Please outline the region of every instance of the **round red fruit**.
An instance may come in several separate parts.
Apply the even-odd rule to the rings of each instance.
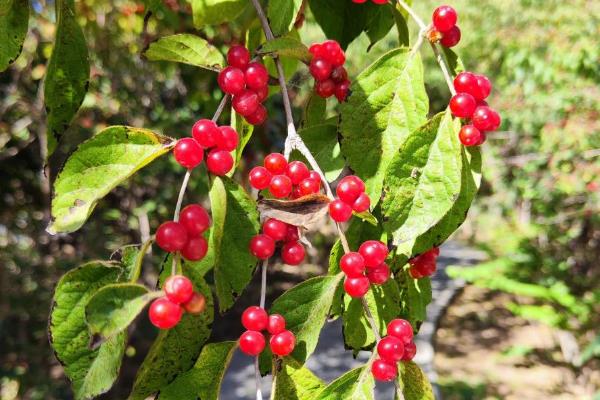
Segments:
[[[285,331],[286,326],[286,322],[283,316],[279,314],[273,314],[269,316],[267,329],[268,331],[271,335],[275,335]]]
[[[315,84],[315,91],[320,97],[325,98],[331,97],[331,96],[335,94],[336,85],[334,81],[330,79],[328,79],[321,81],[317,81]]]
[[[359,252],[363,257],[365,261],[365,265],[369,268],[373,268],[383,264],[389,252],[387,246],[383,243],[379,241],[374,240],[370,240],[364,242],[359,248]]]
[[[367,211],[370,209],[370,200],[369,196],[365,193],[361,193],[357,199],[353,203],[352,207],[355,212],[360,213]]]
[[[203,312],[206,308],[206,300],[205,296],[199,293],[195,292],[190,300],[182,305],[186,312],[193,314],[198,314]]]
[[[301,181],[298,187],[300,197],[312,194],[318,193],[320,190],[320,180],[315,180],[309,177]]]
[[[265,168],[260,166],[257,166],[252,169],[249,174],[249,179],[251,186],[258,190],[262,190],[268,188],[271,181],[272,177],[270,172]]]
[[[335,91],[334,93],[339,102],[344,102],[347,98],[350,88],[350,81],[347,80],[340,83],[336,84]]]
[[[387,335],[396,337],[402,341],[406,345],[412,341],[413,337],[413,331],[412,327],[409,322],[403,319],[394,319],[388,323],[387,328]]]
[[[186,245],[188,238],[188,234],[185,228],[180,223],[172,221],[168,221],[160,225],[156,232],[156,242],[164,251],[171,252],[180,251]]]
[[[194,124],[192,128],[192,136],[202,147],[207,148],[215,147],[221,135],[221,133],[216,124],[216,123],[211,120],[205,119],[201,119]]]
[[[476,106],[476,101],[473,96],[467,93],[458,93],[452,97],[449,104],[450,109],[454,116],[461,118],[470,118],[475,110]]]
[[[298,227],[290,224],[288,224],[286,234],[285,241],[288,242],[294,242],[299,240],[299,236]]]
[[[400,339],[393,336],[386,336],[379,341],[377,345],[377,352],[380,358],[386,361],[395,363],[401,360],[404,352],[404,344]]]
[[[351,175],[343,178],[338,184],[336,189],[336,193],[340,200],[341,200],[348,204],[352,205],[364,191],[365,187],[364,183],[357,176]]]
[[[292,190],[292,183],[289,177],[285,175],[275,175],[271,180],[269,188],[270,193],[276,198],[283,198],[287,197],[291,194]]]
[[[363,276],[357,277],[346,277],[344,283],[344,288],[346,293],[350,296],[354,298],[359,298],[364,296],[368,292],[369,288],[369,279]]]
[[[477,99],[478,96],[476,95],[478,90],[477,83],[477,76],[470,72],[460,72],[455,78],[453,82],[454,83],[454,87],[457,93],[467,93],[471,95]]]
[[[283,155],[279,153],[271,153],[265,157],[264,162],[264,167],[270,172],[275,175],[280,175],[285,173],[288,165],[287,161]]]
[[[461,128],[459,134],[459,138],[462,144],[467,147],[474,146],[479,144],[482,136],[480,131],[472,125],[466,125]]]
[[[254,91],[250,90],[245,90],[239,94],[234,96],[232,101],[232,105],[235,111],[242,116],[247,117],[253,114],[257,109],[260,104],[257,95]]]
[[[335,199],[329,203],[329,212],[332,219],[337,222],[346,222],[351,218],[352,214],[352,207],[340,199]]]
[[[240,69],[232,66],[228,66],[219,72],[218,77],[218,82],[219,86],[223,92],[229,94],[233,95],[237,95],[244,91],[246,84],[245,85],[244,72]]]
[[[443,33],[443,36],[440,42],[442,46],[449,48],[456,46],[459,42],[461,38],[461,32],[457,25],[453,27],[448,31]]]
[[[185,303],[190,300],[194,292],[192,282],[186,277],[182,275],[174,275],[167,278],[163,286],[166,296],[170,301],[176,304],[180,304]]]
[[[364,275],[365,270],[366,266],[365,267],[364,259],[360,253],[356,252],[350,252],[344,255],[343,255],[340,261],[340,267],[343,272],[349,277],[360,277]]]
[[[253,331],[246,331],[240,336],[239,343],[239,347],[242,352],[248,355],[252,356],[256,356],[260,354],[264,349],[266,344],[264,336],[261,332]]]
[[[295,346],[295,337],[293,333],[288,330],[284,330],[284,331],[272,336],[270,340],[270,346],[271,350],[275,355],[280,356],[286,356],[290,354],[293,350]]]
[[[208,171],[217,176],[222,176],[228,173],[232,169],[234,162],[233,158],[229,152],[224,150],[212,149],[208,154],[206,162]]]
[[[159,298],[153,301],[149,309],[149,319],[153,325],[161,329],[169,329],[177,325],[181,318],[184,310],[178,305],[163,297],[164,298]]]
[[[312,76],[318,81],[323,81],[329,78],[332,72],[332,67],[331,63],[321,58],[316,58],[316,57],[311,60],[309,67],[309,70]]]
[[[258,100],[261,103],[263,103],[267,98],[269,94],[269,90],[268,86],[264,86],[258,89],[254,89],[255,93],[257,94]]]
[[[269,236],[276,241],[281,241],[286,238],[287,228],[288,224],[274,218],[268,218],[263,224],[262,229],[263,233]]]
[[[303,245],[298,242],[289,241],[284,244],[281,251],[281,256],[284,263],[286,264],[295,266],[300,264],[304,261],[305,255],[305,250]]]
[[[331,73],[331,78],[334,82],[339,83],[341,83],[347,81],[348,77],[348,75],[346,70],[343,66],[339,66],[335,68],[334,68]]]
[[[391,273],[390,269],[387,264],[384,263],[376,267],[367,269],[367,277],[371,284],[380,285],[384,284],[390,277]]]
[[[177,162],[182,166],[188,169],[193,169],[203,161],[203,150],[196,140],[192,138],[183,138],[178,140],[176,145],[174,149],[174,156]]]
[[[272,256],[275,250],[275,241],[271,237],[264,234],[258,234],[252,238],[249,247],[252,254],[256,257],[263,260],[267,259]]]
[[[476,75],[476,80],[477,90],[473,94],[476,100],[481,101],[485,100],[490,94],[492,89],[492,85],[489,79],[484,75]]]
[[[312,54],[314,58],[322,58],[324,54],[324,49],[322,45],[323,44],[315,43],[309,47],[309,52]]]
[[[261,104],[259,104],[256,109],[253,113],[247,116],[245,116],[246,121],[250,124],[255,126],[260,125],[261,125],[266,121],[267,117],[267,109]]]
[[[184,207],[179,216],[179,223],[186,229],[187,233],[191,236],[199,235],[206,231],[211,226],[211,220],[207,211],[199,204],[191,204],[185,207]]]
[[[239,141],[238,132],[230,126],[220,126],[219,128],[221,135],[217,143],[217,148],[228,151],[232,151],[236,149]]]
[[[327,40],[322,43],[323,49],[323,56],[325,60],[329,62],[333,66],[340,66],[344,64],[345,60],[345,55],[338,42],[334,40]]]
[[[303,180],[310,177],[310,172],[307,166],[303,162],[299,161],[293,161],[288,164],[286,171],[286,175],[290,178],[293,185],[298,185]]]
[[[453,28],[456,24],[457,20],[457,14],[455,10],[451,6],[443,5],[435,9],[432,19],[434,27],[439,31],[446,32]]]
[[[244,46],[238,45],[233,45],[228,51],[227,55],[227,59],[228,65],[244,70],[248,65],[250,61],[250,52]]]
[[[372,0],[373,3],[380,5],[388,3],[388,0]]]
[[[373,362],[371,367],[371,371],[373,376],[376,380],[386,382],[393,381],[398,375],[398,369],[397,364],[393,362],[389,362],[382,359],[378,359]]]
[[[412,341],[404,345],[404,354],[402,358],[402,361],[410,361],[413,359],[417,352],[416,344]]]
[[[249,306],[243,313],[241,318],[242,324],[246,329],[256,331],[261,331],[266,329],[268,324],[268,315],[266,311],[262,308],[257,306]]]
[[[267,70],[264,65],[258,62],[250,62],[245,72],[245,79],[247,86],[253,89],[257,90],[262,88],[268,85],[269,76]]]
[[[202,260],[205,256],[207,252],[208,248],[208,244],[205,238],[201,237],[196,237],[188,240],[187,245],[181,250],[181,254],[186,260],[193,261],[198,261]]]
[[[487,106],[480,106],[475,109],[473,114],[472,121],[473,126],[481,131],[492,131],[498,128],[500,119],[499,115],[491,108]]]

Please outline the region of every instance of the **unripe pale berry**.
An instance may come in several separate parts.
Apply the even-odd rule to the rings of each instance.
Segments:
[[[406,345],[412,341],[413,337],[413,331],[412,327],[409,322],[403,319],[394,319],[388,323],[387,328],[387,335],[395,336],[399,339]]]
[[[188,169],[193,169],[203,161],[203,150],[196,140],[192,138],[183,138],[178,140],[176,145],[174,149],[174,156],[177,162],[182,166]]]
[[[275,241],[271,237],[264,234],[258,234],[252,238],[249,247],[252,254],[256,257],[263,260],[267,259],[272,256],[275,250]]]
[[[292,183],[289,177],[285,175],[275,175],[271,180],[269,187],[270,193],[276,198],[283,198],[287,197],[291,194],[292,190]]]
[[[287,231],[288,224],[274,218],[268,218],[263,224],[262,229],[263,233],[269,236],[276,241],[281,241],[285,239]]]
[[[219,129],[221,133],[221,136],[217,142],[217,148],[231,152],[236,149],[239,141],[238,132],[230,126],[220,126]]]
[[[433,25],[438,31],[443,32],[449,31],[451,29],[456,25],[457,19],[457,15],[456,11],[452,7],[445,5],[437,7],[433,14],[432,19]]]
[[[309,67],[310,74],[315,78],[316,81],[323,81],[329,78],[331,74],[333,69],[331,63],[321,58],[316,58],[316,57],[311,60]]]
[[[286,326],[286,322],[283,316],[279,314],[273,314],[269,316],[267,329],[268,331],[271,335],[275,335],[284,331]]]
[[[186,312],[193,314],[197,314],[201,313],[205,310],[206,306],[206,300],[205,296],[199,293],[194,292],[192,298],[187,302],[182,305]]]
[[[448,31],[443,33],[443,36],[440,42],[442,46],[449,48],[456,46],[459,42],[461,38],[461,32],[457,25],[453,27]]]
[[[153,325],[161,329],[169,329],[177,325],[181,318],[183,313],[183,309],[179,305],[172,302],[165,297],[161,297],[153,301],[149,309],[149,319]]]
[[[216,124],[216,123],[211,120],[207,119],[201,119],[194,124],[192,128],[192,135],[197,142],[204,148],[210,148],[216,146],[217,142],[221,135],[221,133]]]
[[[229,152],[224,150],[214,149],[208,153],[206,163],[208,171],[217,176],[222,176],[228,173],[232,169],[234,162],[233,158]]]
[[[279,153],[271,153],[265,157],[264,162],[264,167],[270,172],[275,175],[285,174],[288,165],[287,161],[283,155]]]
[[[198,261],[202,260],[205,256],[207,252],[208,248],[208,244],[205,238],[201,237],[195,237],[189,239],[185,247],[181,250],[181,254],[186,260],[193,261]]]
[[[332,219],[337,222],[346,222],[351,218],[352,214],[352,207],[340,199],[335,199],[329,203],[329,213]]]
[[[305,255],[305,250],[303,245],[298,242],[289,241],[284,244],[281,250],[281,257],[284,263],[286,264],[295,266],[300,264],[304,261]]]
[[[303,180],[310,177],[310,172],[307,166],[303,162],[299,161],[293,161],[288,164],[286,170],[286,174],[291,180],[293,185],[298,185]]]
[[[227,59],[228,65],[238,68],[242,69],[242,70],[246,69],[250,61],[250,53],[246,47],[239,45],[233,45],[228,51],[227,55]]]
[[[383,263],[379,265],[379,266],[367,269],[367,277],[371,284],[380,285],[384,284],[390,277],[391,273],[390,269],[387,264]]]
[[[359,252],[363,257],[365,261],[365,266],[373,268],[383,264],[389,252],[386,245],[379,241],[373,240],[369,240],[364,242],[359,248]]]
[[[392,381],[398,376],[398,369],[397,364],[393,362],[389,362],[382,359],[378,359],[373,362],[371,367],[371,371],[373,376],[376,380],[381,381],[387,382]]]
[[[370,200],[369,196],[365,193],[361,193],[357,199],[353,203],[352,207],[355,212],[360,213],[367,211],[370,209]]]
[[[244,74],[245,76],[246,85],[250,88],[255,90],[260,89],[268,85],[268,81],[269,77],[268,72],[263,64],[256,62],[250,62]]]
[[[179,251],[186,245],[188,238],[188,234],[185,228],[180,223],[172,221],[168,221],[160,225],[156,232],[156,244],[164,250],[168,252],[174,252]]]
[[[338,184],[336,189],[336,193],[340,200],[341,200],[348,204],[352,205],[359,196],[364,192],[365,188],[364,182],[358,177],[353,175],[350,175],[343,178]]]
[[[257,166],[252,169],[249,174],[249,179],[251,186],[258,190],[262,190],[268,188],[271,181],[272,177],[270,172],[265,168],[260,166]]]
[[[359,277],[363,276],[365,271],[365,267],[364,258],[357,252],[350,252],[344,255],[343,255],[340,261],[340,267],[343,272],[349,277]]]
[[[256,356],[260,354],[264,349],[266,344],[264,336],[261,332],[253,331],[246,331],[240,336],[239,341],[239,347],[242,352],[248,355],[252,356]]]
[[[253,114],[257,109],[260,104],[257,95],[254,91],[246,89],[239,94],[234,96],[232,100],[232,105],[235,111],[242,116],[247,117]]]
[[[476,106],[476,101],[473,96],[467,93],[458,93],[452,97],[449,104],[450,109],[453,115],[460,118],[470,118],[475,110]]]
[[[379,341],[377,345],[377,352],[380,358],[386,361],[394,363],[400,361],[404,353],[404,344],[400,339],[393,336],[386,336]]]
[[[368,292],[369,288],[369,279],[363,276],[359,276],[357,277],[346,277],[344,283],[344,288],[346,293],[350,296],[354,298],[359,298],[364,296]]]
[[[163,286],[167,299],[176,304],[180,304],[185,303],[191,299],[194,292],[192,282],[186,277],[182,275],[174,275],[167,278]]]
[[[233,95],[237,95],[243,92],[246,86],[244,77],[244,73],[241,69],[229,66],[219,72],[217,81],[221,90],[225,93]]]
[[[199,235],[206,231],[211,226],[211,220],[207,211],[199,204],[189,204],[180,211],[179,222],[186,230],[189,236],[194,236]]]
[[[241,318],[242,324],[246,329],[256,331],[261,331],[266,329],[268,324],[268,315],[266,311],[262,308],[257,306],[249,306],[243,313]]]
[[[284,331],[272,336],[270,340],[270,348],[273,353],[278,356],[286,356],[292,353],[295,346],[295,337],[293,333],[288,330],[284,330]]]
[[[326,98],[330,97],[335,94],[335,91],[336,85],[334,81],[330,79],[328,79],[321,81],[317,81],[315,84],[315,93],[321,97]]]
[[[466,125],[461,128],[459,134],[459,138],[461,142],[464,146],[472,146],[479,145],[480,141],[481,141],[482,135],[480,131],[472,125]]]

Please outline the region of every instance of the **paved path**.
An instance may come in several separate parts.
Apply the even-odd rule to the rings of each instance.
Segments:
[[[432,280],[433,300],[427,309],[428,320],[424,322],[416,339],[418,351],[415,360],[428,375],[436,391],[436,398],[440,399],[436,384],[437,376],[433,368],[433,360],[434,356],[433,341],[438,322],[444,311],[458,289],[463,286],[464,282],[450,279],[445,272],[446,267],[453,264],[466,265],[471,264],[483,258],[482,253],[459,246],[453,242],[449,242],[442,247],[441,255],[438,260],[438,271]],[[341,321],[337,320],[324,325],[316,350],[306,363],[307,367],[323,380],[330,382],[352,368],[358,367],[366,362],[370,354],[369,352],[360,352],[356,360],[352,357],[352,352],[344,349],[342,334]],[[225,400],[244,399],[255,399],[255,389],[253,359],[237,351],[225,377],[221,391],[221,398]],[[376,399],[393,399],[393,385],[378,383],[376,387]],[[271,376],[262,379],[263,389],[263,398],[268,399],[270,394]]]

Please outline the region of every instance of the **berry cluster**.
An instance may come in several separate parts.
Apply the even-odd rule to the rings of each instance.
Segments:
[[[254,256],[260,259],[265,260],[271,257],[275,252],[276,242],[284,242],[281,251],[281,257],[284,263],[295,266],[301,264],[304,260],[306,252],[304,247],[299,241],[298,227],[278,220],[273,218],[269,218],[263,223],[262,230],[263,233],[253,237],[249,244],[250,251]]]
[[[381,4],[385,4],[389,1],[387,0],[371,0],[373,3],[381,5]],[[351,0],[355,3],[360,4],[367,2],[367,0]]]
[[[336,189],[337,198],[329,203],[329,212],[332,219],[337,222],[345,222],[349,220],[353,211],[359,213],[368,211],[370,207],[370,198],[365,192],[365,184],[360,178],[354,175],[349,175],[340,180]]]
[[[208,246],[206,239],[201,236],[208,228],[211,223],[210,217],[205,209],[201,206],[197,204],[192,204],[185,207],[181,212],[179,217],[179,221],[168,221],[160,225],[156,232],[156,242],[160,248],[170,253],[179,252],[186,259],[192,261],[200,261],[206,254]]]
[[[250,356],[257,356],[264,350],[266,341],[262,331],[266,330],[270,335],[269,345],[272,353],[278,356],[284,356],[288,355],[294,350],[295,344],[295,337],[293,333],[286,329],[286,322],[283,316],[276,314],[268,315],[264,309],[257,306],[250,306],[242,313],[242,324],[247,330],[239,337],[239,346],[241,351]]]
[[[435,247],[426,252],[409,260],[410,267],[409,272],[412,278],[417,279],[430,276],[434,274],[436,270],[436,260],[440,253],[439,248]]]
[[[472,73],[473,72],[461,72],[454,80],[454,87],[457,93],[450,101],[449,106],[454,116],[461,118],[470,119],[471,123],[462,127],[459,136],[461,143],[466,146],[473,146],[482,144],[486,138],[486,132],[495,131],[500,127],[501,121],[501,117],[495,110],[488,106],[485,100],[491,92],[492,88],[492,84],[486,76]]]
[[[347,294],[354,298],[359,298],[365,295],[368,291],[371,284],[380,285],[385,283],[390,278],[390,269],[385,261],[388,255],[388,248],[384,243],[374,240],[370,240],[361,244],[358,252],[350,252],[344,255],[340,261],[340,267],[346,276],[344,283],[344,288]]]
[[[416,353],[416,346],[413,340],[413,331],[409,322],[403,319],[394,319],[387,326],[387,335],[378,342],[377,347],[378,358],[372,363],[371,371],[375,379],[381,381],[393,381],[398,375],[398,362],[403,361],[407,362],[413,359]]]
[[[347,72],[343,65],[345,62],[345,54],[338,42],[331,40],[327,40],[322,43],[316,43],[310,46],[309,50],[313,57],[308,68],[315,81],[315,85],[314,90],[320,97],[327,98],[335,95],[339,102],[345,101],[349,91],[350,85]]]
[[[163,287],[165,295],[153,301],[149,309],[149,318],[152,324],[161,329],[169,329],[177,325],[183,314],[184,310],[189,313],[195,314],[203,312],[206,306],[206,300],[203,295],[194,291],[192,283],[187,277],[180,275],[173,275],[166,280]]]
[[[281,153],[271,153],[265,157],[263,166],[254,167],[249,174],[249,180],[252,187],[258,190],[268,189],[271,195],[276,198],[288,198],[290,195],[294,199],[319,192],[321,187],[321,179],[318,173],[310,170],[302,161],[293,161],[289,163]]]
[[[267,114],[267,109],[261,104],[268,98],[268,87],[269,75],[267,70],[262,63],[250,60],[250,52],[243,46],[236,45],[231,47],[227,54],[228,66],[221,71],[218,76],[218,83],[223,92],[232,95],[232,106],[237,113],[245,117],[246,121],[253,125],[260,125],[266,120]]]
[[[459,42],[461,38],[461,32],[459,28],[456,24],[458,18],[455,9],[447,5],[442,5],[434,10],[432,17],[432,23],[435,30],[435,35],[436,39],[439,39],[441,45],[450,48],[456,46]]]

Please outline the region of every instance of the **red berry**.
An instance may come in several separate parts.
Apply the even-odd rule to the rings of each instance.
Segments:
[[[208,229],[211,224],[211,220],[207,211],[199,204],[190,204],[182,209],[179,218],[179,222],[186,230],[190,236],[200,235]]]
[[[194,292],[192,283],[187,277],[180,275],[174,275],[167,278],[163,286],[166,296],[170,301],[176,304],[186,303],[188,301],[192,298]]]
[[[486,134],[485,132],[481,132],[481,138],[479,142],[478,141],[477,145],[481,145],[485,142],[486,138]]]
[[[450,48],[456,46],[459,42],[461,38],[461,32],[457,25],[453,27],[448,31],[443,33],[443,36],[440,42],[444,47]]]
[[[476,101],[473,96],[467,93],[458,93],[451,98],[449,105],[450,109],[454,116],[461,118],[470,118],[475,110],[476,106]]]
[[[492,85],[489,79],[484,75],[475,75],[477,84],[477,89],[472,94],[476,100],[481,101],[485,100],[490,94],[492,89]]]
[[[269,236],[276,241],[281,241],[285,239],[287,231],[288,224],[274,218],[268,218],[263,224],[262,229],[263,233]]]
[[[289,177],[285,175],[275,175],[271,180],[269,188],[270,193],[276,198],[283,198],[287,197],[291,194],[292,190],[292,183]]]
[[[232,101],[232,105],[235,111],[242,116],[247,117],[253,114],[257,109],[260,104],[257,95],[254,91],[250,90],[245,90],[242,92],[234,96]]]
[[[304,261],[305,255],[305,250],[303,245],[298,242],[287,241],[284,245],[281,250],[281,257],[284,263],[286,264],[295,266],[300,264]]]
[[[419,269],[415,266],[411,266],[408,271],[410,276],[414,279],[420,279],[424,277],[424,275],[422,275]]]
[[[329,78],[332,72],[332,67],[331,63],[321,58],[316,58],[316,57],[311,60],[309,67],[310,74],[315,78],[316,81],[323,81]]]
[[[298,185],[303,180],[310,177],[310,172],[307,166],[303,162],[299,161],[293,161],[288,164],[286,171],[286,175],[290,178],[293,185]]]
[[[255,331],[246,331],[240,336],[239,341],[239,347],[242,352],[248,355],[253,356],[257,356],[264,350],[266,342],[263,334],[259,332]]]
[[[454,82],[454,87],[457,93],[467,93],[471,95],[477,99],[476,91],[478,91],[477,82],[477,76],[470,72],[461,72],[455,77]]]
[[[398,369],[397,364],[393,362],[389,362],[382,359],[378,359],[373,362],[371,367],[371,371],[373,376],[376,380],[385,382],[392,381],[398,376]]]
[[[219,129],[221,133],[221,136],[217,142],[217,148],[228,151],[232,151],[236,149],[239,141],[238,132],[230,126],[220,126]]]
[[[247,67],[250,61],[250,52],[244,46],[238,45],[233,45],[228,51],[227,55],[227,59],[228,65],[239,68],[243,70]]]
[[[229,152],[224,150],[212,149],[208,154],[206,162],[207,167],[208,171],[215,175],[222,176],[228,173],[232,168],[234,164],[233,158]]]
[[[219,86],[223,92],[233,95],[237,95],[243,92],[246,86],[244,78],[244,73],[241,69],[229,66],[219,72],[218,77],[218,82]]]
[[[196,237],[188,240],[187,245],[181,250],[181,254],[186,260],[193,261],[198,261],[202,260],[205,256],[207,252],[208,248],[208,244],[205,238],[201,237]]]
[[[176,145],[174,149],[174,156],[177,162],[182,166],[186,168],[190,169],[194,168],[202,162],[203,158],[203,150],[196,140],[189,138],[183,138],[178,140]]]
[[[309,52],[313,55],[314,58],[322,58],[325,53],[324,54],[324,49],[322,44],[317,43],[313,43],[309,48]]]
[[[387,264],[384,263],[376,267],[367,269],[367,277],[371,284],[380,285],[384,284],[389,279],[391,274],[390,269]]]
[[[473,126],[481,131],[492,131],[498,128],[500,124],[500,118],[498,114],[491,108],[487,106],[480,106],[475,109],[472,118],[472,122]]]
[[[285,241],[288,242],[294,242],[299,240],[299,238],[298,227],[293,225],[288,224],[287,227]]]
[[[275,241],[271,237],[264,234],[258,234],[252,238],[249,247],[252,254],[256,257],[263,260],[267,259],[272,256],[275,250]]]
[[[342,66],[338,66],[332,70],[330,77],[336,83],[341,83],[347,81],[348,77],[348,75],[346,69]]]
[[[172,221],[168,221],[160,225],[156,232],[156,242],[164,251],[171,252],[175,252],[181,250],[186,245],[188,238],[188,234],[185,228],[180,223]]]
[[[380,5],[388,3],[388,0],[372,0],[373,3]]]
[[[317,81],[315,84],[315,92],[321,97],[326,98],[330,97],[335,94],[336,85],[334,81],[330,79],[328,79],[321,81]]]
[[[322,43],[323,58],[333,66],[340,66],[344,64],[345,60],[344,53],[339,44],[339,43],[334,40],[327,40]]]
[[[366,2],[368,0],[352,0],[354,3],[361,4]]]
[[[175,326],[180,320],[184,311],[179,305],[172,302],[165,297],[161,297],[153,301],[149,309],[149,319],[153,325],[161,329],[169,329]]]
[[[269,76],[267,70],[264,65],[258,62],[250,62],[245,72],[245,79],[247,86],[253,89],[257,90],[262,88],[268,85]]]
[[[287,161],[283,155],[279,153],[271,153],[265,157],[264,162],[264,167],[271,173],[276,175],[280,175],[285,173],[288,165]]]
[[[336,189],[336,193],[339,198],[346,203],[352,205],[365,190],[365,186],[361,179],[354,175],[350,175],[343,178],[338,184]]]
[[[285,356],[291,354],[295,346],[295,337],[293,333],[288,330],[284,330],[284,331],[272,336],[270,340],[270,346],[271,350],[275,355],[280,356]]]
[[[267,329],[268,331],[271,335],[275,335],[284,331],[286,326],[286,322],[284,318],[284,317],[279,314],[273,314],[269,316]]]
[[[456,24],[457,20],[457,14],[455,10],[451,6],[443,5],[435,9],[432,19],[434,27],[441,32],[446,32],[453,28]]]
[[[401,360],[404,352],[404,344],[400,339],[393,336],[388,336],[383,338],[378,342],[377,347],[377,352],[380,358],[386,361],[395,363]]]
[[[387,328],[387,335],[394,336],[399,339],[406,345],[412,341],[413,337],[413,331],[412,327],[409,322],[403,319],[394,319],[388,323]]]
[[[350,81],[346,80],[336,85],[334,93],[339,102],[343,102],[347,99],[348,93],[350,89]]]
[[[205,119],[201,119],[196,122],[193,126],[192,131],[192,135],[197,142],[204,148],[210,148],[216,146],[217,143],[221,135],[221,133],[216,124],[216,123],[211,120]]]
[[[344,283],[344,288],[346,293],[350,296],[354,298],[359,298],[363,296],[368,292],[370,284],[368,278],[362,276],[357,277],[346,277]]]
[[[425,277],[433,275],[436,271],[436,262],[436,259],[426,260],[414,266],[418,270],[418,274],[422,276],[423,277]]]
[[[241,318],[242,324],[246,329],[256,331],[261,331],[266,329],[268,324],[268,315],[266,311],[262,308],[257,306],[249,306],[243,313]]]
[[[253,89],[257,95],[258,97],[259,102],[262,103],[266,100],[269,94],[269,90],[268,86],[264,86],[258,89]]]
[[[261,104],[258,104],[258,106],[255,111],[251,114],[247,116],[245,116],[246,121],[250,124],[255,126],[263,124],[266,121],[267,117],[267,111],[265,107]]]
[[[466,125],[461,128],[459,134],[459,138],[462,144],[466,146],[473,146],[478,145],[481,140],[482,135],[480,131],[472,125]]]
[[[255,189],[260,190],[266,189],[269,185],[272,177],[271,173],[265,168],[260,166],[257,166],[252,169],[249,174],[249,179],[250,183]]]
[[[416,355],[417,349],[415,343],[411,341],[407,344],[405,344],[404,349],[404,354],[402,358],[402,361],[411,361],[414,357]]]
[[[205,310],[206,306],[206,299],[201,293],[194,292],[192,298],[187,302],[182,305],[186,312],[193,314],[197,314],[201,313]]]
[[[301,181],[298,187],[300,197],[312,194],[318,193],[320,190],[320,180],[315,180],[309,177]]]
[[[378,266],[384,262],[389,252],[385,244],[379,241],[374,240],[370,240],[364,242],[359,248],[359,252],[363,257],[365,261],[365,265],[369,268],[373,268]]]
[[[318,182],[320,188],[321,182],[321,177],[318,172],[317,172],[313,170],[309,172],[311,173],[310,174],[309,177],[314,180]]]
[[[337,222],[346,222],[351,218],[352,214],[352,209],[350,205],[339,199],[335,199],[329,203],[329,212],[332,219]]]
[[[370,200],[369,196],[365,193],[361,193],[357,199],[354,202],[352,206],[353,210],[358,213],[361,213],[369,210],[370,206]]]
[[[357,252],[350,252],[344,255],[343,255],[340,261],[340,267],[343,272],[349,277],[359,277],[363,276],[366,266],[365,268],[364,258]]]

